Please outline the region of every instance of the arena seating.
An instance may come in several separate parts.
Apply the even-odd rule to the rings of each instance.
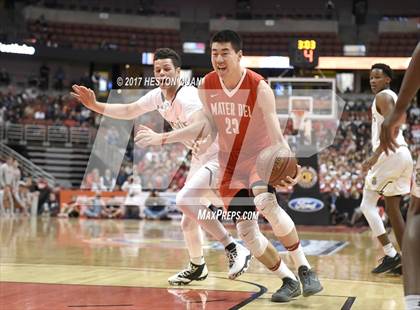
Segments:
[[[116,49],[127,52],[132,52],[153,51],[157,48],[166,45],[179,50],[181,46],[180,35],[176,30],[170,29],[143,29],[131,27],[123,27],[102,25],[49,22],[43,25],[35,20],[28,23],[28,30],[39,40],[47,42],[52,45],[57,44],[60,46],[69,46],[78,49]]]
[[[420,33],[381,33],[377,39],[371,42],[368,47],[368,56],[386,56],[390,57],[401,56],[409,56],[420,39]]]

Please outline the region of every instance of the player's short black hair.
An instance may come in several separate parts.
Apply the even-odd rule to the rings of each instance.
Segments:
[[[214,34],[211,40],[210,44],[211,46],[214,42],[225,43],[231,43],[232,46],[236,53],[237,52],[241,50],[243,45],[242,40],[239,34],[234,31],[230,30],[223,30]]]
[[[389,78],[393,79],[393,70],[387,65],[383,63],[375,63],[371,68],[371,72],[374,69],[381,69],[385,75],[386,74]]]
[[[181,67],[181,58],[179,54],[175,51],[173,49],[167,48],[158,48],[160,49],[156,49],[154,53],[154,57],[153,61],[160,59],[171,59],[175,68]]]

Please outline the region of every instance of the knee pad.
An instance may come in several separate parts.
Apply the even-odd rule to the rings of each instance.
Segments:
[[[246,246],[256,258],[261,257],[264,253],[268,245],[268,241],[266,237],[260,232],[259,227],[257,221],[250,220],[246,220],[237,223],[236,225],[239,236],[244,242]]]
[[[287,213],[278,205],[276,197],[273,193],[266,192],[258,195],[254,198],[254,202],[259,212],[269,221],[276,236],[281,237],[285,236],[290,233],[295,226],[293,221]]]

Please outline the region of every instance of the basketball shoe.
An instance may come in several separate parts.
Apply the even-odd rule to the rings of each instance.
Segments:
[[[315,294],[321,291],[323,288],[315,272],[304,265],[299,267],[298,272],[299,278],[302,284],[303,294],[304,298]]]
[[[287,277],[282,279],[283,283],[281,287],[272,295],[271,300],[273,302],[287,302],[291,300],[291,299],[300,295],[301,295],[301,291],[299,281]]]
[[[401,258],[400,254],[397,253],[394,257],[389,257],[391,256],[386,255],[381,259],[381,263],[370,272],[377,274],[378,273],[382,273],[393,269],[399,265],[401,264]]]
[[[208,270],[206,264],[197,265],[191,262],[190,262],[187,268],[172,276],[168,279],[169,284],[172,285],[186,285],[193,281],[200,281],[205,280],[208,275]]]
[[[240,244],[236,242],[232,242],[225,248],[226,254],[228,258],[229,262],[229,268],[228,275],[229,279],[234,279],[238,277],[242,274],[248,269],[252,256],[249,250]]]

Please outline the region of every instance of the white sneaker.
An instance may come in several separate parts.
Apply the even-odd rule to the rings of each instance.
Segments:
[[[191,262],[190,262],[187,268],[169,278],[168,281],[170,285],[186,285],[193,281],[201,281],[205,279],[208,275],[208,271],[207,267],[205,263],[201,265],[196,265]]]
[[[228,275],[229,279],[234,279],[238,277],[242,274],[248,269],[252,256],[249,250],[240,244],[235,241],[235,248],[231,250],[226,250],[226,254],[229,260],[229,270]]]

